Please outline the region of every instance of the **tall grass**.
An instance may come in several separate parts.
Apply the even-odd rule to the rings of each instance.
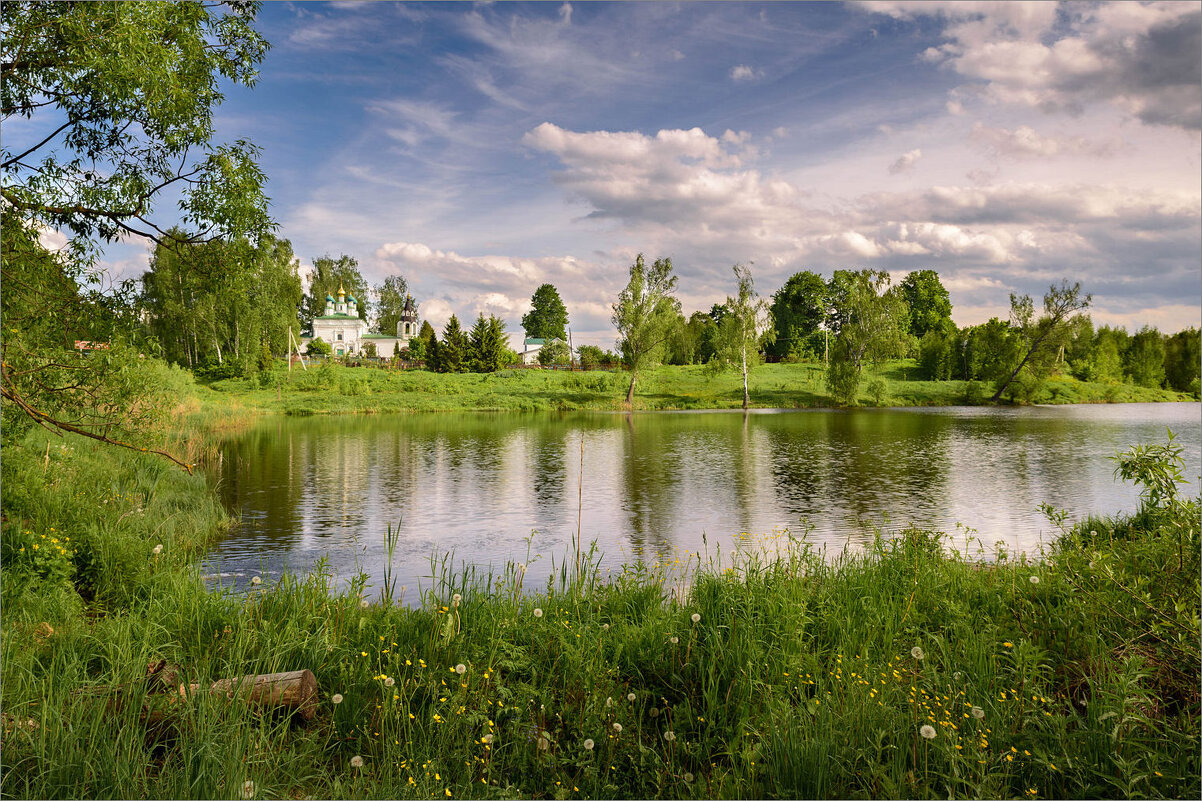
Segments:
[[[1071,530],[1039,562],[998,552],[990,564],[972,561],[936,532],[910,530],[857,553],[823,557],[801,536],[773,535],[772,554],[750,547],[720,559],[689,553],[683,566],[631,564],[614,573],[602,572],[596,552],[565,555],[543,587],[530,587],[519,563],[488,574],[440,562],[416,609],[365,597],[363,578],[337,594],[324,567],[236,597],[208,592],[190,563],[224,517],[203,484],[160,461],[36,435],[4,447],[3,613],[0,617],[3,714],[0,791],[5,797],[951,797],[1194,797],[1199,789],[1198,503],[1183,502],[1120,519],[1093,520]],[[306,724],[206,696],[176,706],[164,722],[149,724],[139,714],[147,663],[162,659],[181,666],[188,682],[309,667],[322,687],[319,715]],[[97,685],[123,685],[132,703],[111,710],[78,691]]]

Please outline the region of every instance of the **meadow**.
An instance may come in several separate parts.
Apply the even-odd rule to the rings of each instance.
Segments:
[[[519,563],[492,574],[455,571],[441,561],[416,604],[398,605],[394,589],[333,591],[323,566],[237,596],[208,591],[195,566],[197,556],[230,521],[201,475],[189,476],[164,460],[33,431],[6,445],[0,475],[3,509],[0,663],[4,684],[0,792],[4,797],[372,798],[781,797],[1197,797],[1202,766],[1199,727],[1199,505],[1169,488],[1176,465],[1171,445],[1142,448],[1123,462],[1146,492],[1138,514],[1074,525],[1043,555],[1009,554],[933,531],[910,530],[856,553],[818,555],[800,532],[764,535],[770,559],[757,547],[723,555],[683,553],[669,562],[600,573],[594,552],[569,555],[545,586],[529,587]],[[307,722],[203,693],[171,706],[164,720],[145,720],[141,702],[154,698],[146,666],[162,659],[180,667],[183,683],[309,668],[321,688],[317,715]],[[89,689],[121,686],[128,703],[112,705]]]
[[[389,370],[367,367],[346,367],[331,363],[304,369],[279,365],[252,378],[219,380],[207,384],[206,403],[294,415],[341,413],[471,410],[511,411],[619,410],[623,407],[630,375],[622,371],[558,371],[531,369],[504,370],[493,373],[434,373],[423,370]],[[742,406],[742,380],[739,372],[700,366],[661,366],[639,377],[633,409],[641,410],[730,409]],[[974,405],[984,403],[993,390],[980,382],[923,380],[915,359],[893,361],[865,374],[857,401],[864,406],[919,406]],[[780,364],[759,365],[750,375],[751,404],[758,408],[805,408],[833,406],[822,364]],[[1143,388],[1132,384],[1082,382],[1070,377],[1051,377],[1025,403],[1095,403],[1189,401],[1195,398],[1171,390]]]

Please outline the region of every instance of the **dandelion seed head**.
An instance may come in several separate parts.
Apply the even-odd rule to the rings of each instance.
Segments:
[[[584,740],[583,744],[583,748],[587,751],[592,751],[595,745],[594,741],[590,738]]]
[[[673,731],[670,730],[665,732],[663,736],[666,741],[670,742],[675,741],[676,737]]]
[[[350,763],[351,767],[355,768],[360,769],[364,766],[364,761],[362,757],[358,755],[356,755],[351,758]]]
[[[634,692],[627,694],[627,700],[632,703],[636,700],[636,696]]]
[[[252,577],[250,582],[252,586],[257,586],[261,584],[262,580],[260,576]]]
[[[620,723],[615,722],[612,727],[616,734],[617,733],[621,733],[622,729],[622,727]]]
[[[483,735],[481,739],[484,744],[491,744],[494,738],[493,734],[489,733]]]
[[[395,684],[395,679],[392,677],[385,677],[384,681],[385,687],[393,687]]]
[[[369,606],[369,601],[366,599],[362,599],[360,603],[360,607],[366,610]]]
[[[916,646],[911,649],[911,655],[914,659],[919,660],[923,660],[925,656],[923,649],[918,646]]]
[[[241,793],[241,797],[244,799],[253,799],[256,794],[256,790],[255,783],[251,780],[247,780],[242,784]]]
[[[152,550],[153,555],[157,555],[161,553],[163,549],[163,544],[157,544]]]
[[[678,644],[679,640],[679,638],[675,636],[671,636],[669,640],[672,644]]]
[[[687,783],[692,783],[694,779],[693,773],[689,772],[685,772],[683,775],[683,780]]]
[[[605,706],[608,708],[612,708],[614,703],[612,697],[607,697],[605,702]]]
[[[1030,583],[1034,585],[1040,582],[1039,576],[1035,575],[1031,575],[1029,578]]]
[[[462,601],[462,594],[457,593],[452,596],[453,603],[457,604]]]
[[[607,623],[603,623],[601,627],[603,631],[608,631],[610,627],[611,626]]]
[[[536,608],[532,611],[535,618],[541,618],[543,615],[543,610],[540,608]]]
[[[331,702],[336,705],[341,703],[343,700],[343,695],[336,693],[331,698]]]
[[[959,671],[953,672],[953,679],[958,682],[962,680],[963,674]]]
[[[660,713],[658,707],[652,707],[649,711],[650,717],[654,718],[658,717]]]
[[[701,617],[699,613],[692,613],[691,618],[692,622],[695,624],[700,622]]]
[[[973,717],[979,720],[985,718],[985,713],[983,709],[974,705],[970,710]]]
[[[934,727],[928,724],[924,724],[919,731],[920,735],[925,739],[930,740],[936,738],[936,731]]]

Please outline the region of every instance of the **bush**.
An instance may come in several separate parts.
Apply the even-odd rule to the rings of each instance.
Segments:
[[[319,337],[318,337],[309,342],[306,351],[307,355],[314,356],[328,356],[332,354],[332,347]]]

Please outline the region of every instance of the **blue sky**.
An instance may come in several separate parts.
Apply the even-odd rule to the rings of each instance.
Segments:
[[[266,3],[257,25],[272,44],[254,89],[232,88],[217,114],[218,139],[250,138],[262,147],[274,215],[304,264],[325,253],[353,255],[373,285],[395,272],[406,275],[425,316],[440,328],[452,312],[470,320],[480,311],[505,317],[513,334],[536,286],[549,280],[564,296],[576,341],[613,345],[610,309],[636,253],[673,258],[686,314],[733,292],[732,264],[753,261],[758,290],[770,295],[796,270],[871,267],[891,270],[938,269],[950,291],[957,323],[976,323],[1007,312],[1010,291],[1038,295],[1065,276],[1094,294],[1094,321],[1177,330],[1202,317],[1200,4],[946,3],[490,3]],[[117,270],[136,270],[143,253],[109,249]]]

